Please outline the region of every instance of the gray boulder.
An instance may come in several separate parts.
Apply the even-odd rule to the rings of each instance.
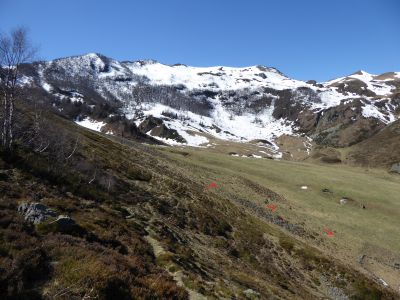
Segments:
[[[398,163],[396,163],[391,166],[390,172],[399,173],[400,175],[400,162]]]
[[[66,232],[70,231],[74,229],[76,225],[75,221],[73,219],[66,215],[59,215],[55,221],[51,223],[56,223],[57,225],[58,231],[62,232]]]
[[[31,222],[35,224],[38,224],[43,222],[49,218],[54,217],[58,216],[57,215],[55,211],[40,203],[23,203],[18,206],[18,212],[23,216],[25,220]]]

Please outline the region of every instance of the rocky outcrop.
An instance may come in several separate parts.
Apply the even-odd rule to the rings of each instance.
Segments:
[[[66,215],[58,215],[55,211],[43,204],[39,203],[23,203],[18,206],[18,212],[24,217],[25,221],[32,223],[35,225],[43,225],[40,230],[47,232],[61,232],[66,233],[77,232],[82,231],[79,225],[70,217]]]
[[[133,139],[140,142],[144,142],[150,144],[163,144],[163,143],[149,136],[139,128],[136,125],[132,120],[128,120],[122,117],[115,117],[108,119],[106,125],[101,129],[105,133],[112,133],[113,135],[131,139]]]
[[[50,218],[56,217],[57,215],[55,211],[40,203],[23,203],[18,206],[18,212],[23,216],[25,220],[34,224],[38,224],[43,222]]]
[[[357,79],[349,79],[345,81],[331,85],[337,88],[340,92],[346,95],[349,94],[355,94],[363,96],[372,97],[376,96],[376,95],[373,91],[369,90],[367,85],[362,81]]]
[[[178,130],[168,128],[165,124],[161,124],[161,125],[154,128],[150,131],[150,135],[153,136],[155,136],[167,139],[171,139],[176,141],[180,143],[187,143],[187,141],[176,131]]]
[[[141,132],[146,133],[153,129],[154,128],[163,124],[163,121],[159,118],[154,117],[150,115],[143,120],[138,127]]]

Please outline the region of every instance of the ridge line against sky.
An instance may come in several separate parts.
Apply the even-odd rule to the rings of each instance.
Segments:
[[[82,1],[18,0],[0,0],[0,32],[6,32],[20,25],[28,27],[33,42],[40,47],[39,57],[46,60],[94,52],[122,61],[127,60],[153,59],[165,64],[181,63],[192,66],[202,67],[220,65],[235,67],[245,67],[253,65],[263,65],[276,68],[291,78],[304,80],[313,79],[323,81],[347,75],[361,69],[376,74],[392,71],[400,71],[400,0],[338,0],[334,1],[296,0],[265,1],[261,0],[231,1],[224,0],[214,1],[208,0],[198,1],[176,0],[121,1],[89,0]]]

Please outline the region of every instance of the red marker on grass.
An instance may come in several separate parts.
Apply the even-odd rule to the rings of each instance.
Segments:
[[[324,231],[327,235],[328,236],[333,237],[331,236],[335,236],[334,235],[333,231],[330,230],[325,228]]]
[[[216,182],[212,182],[207,186],[207,190],[209,190],[213,188],[217,188],[217,183]]]
[[[274,204],[268,204],[267,203],[266,208],[270,209],[272,212],[275,212],[277,208],[278,207]]]

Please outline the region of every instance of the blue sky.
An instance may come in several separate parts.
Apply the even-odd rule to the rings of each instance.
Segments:
[[[97,52],[121,60],[133,60],[151,58],[167,64],[182,63],[198,66],[224,65],[235,66],[263,65],[276,67],[288,76],[298,79],[308,79],[325,80],[349,74],[361,69],[374,73],[382,73],[388,71],[400,71],[400,1],[396,0],[239,0],[149,0],[137,1],[67,0],[63,1],[49,0],[0,0],[0,31],[5,32],[20,25],[28,27],[32,41],[40,47],[39,58],[48,59],[92,52]]]

